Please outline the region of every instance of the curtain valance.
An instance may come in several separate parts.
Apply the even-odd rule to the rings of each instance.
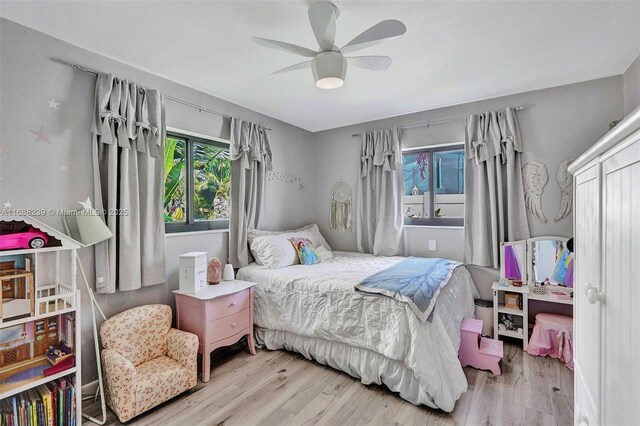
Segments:
[[[232,118],[231,122],[230,139],[230,157],[232,161],[240,160],[241,167],[249,170],[252,161],[263,162],[267,171],[272,169],[272,155],[268,135],[268,130],[263,126],[250,122],[239,119]]]
[[[514,152],[523,152],[523,147],[520,132],[513,108],[508,108],[498,111],[491,111],[480,114],[472,115],[467,119],[466,134],[466,158],[473,159],[476,165],[481,162],[486,161],[491,157],[501,156],[502,162],[504,165],[508,159],[513,159]]]
[[[95,91],[95,105],[92,132],[97,136],[98,142],[109,144],[117,143],[120,148],[133,149],[142,153],[148,152],[151,157],[158,158],[162,156],[161,148],[162,144],[161,126],[162,120],[162,105],[161,94],[156,90],[143,88],[135,84],[108,74],[98,73]]]

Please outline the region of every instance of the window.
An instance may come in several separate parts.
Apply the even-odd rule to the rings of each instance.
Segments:
[[[164,160],[165,164],[165,182],[164,215],[166,232],[178,232],[228,228],[228,221],[230,213],[231,168],[228,145],[222,142],[177,133],[167,132]]]
[[[464,214],[464,149],[462,144],[451,145],[428,148],[410,149],[403,151],[404,197],[405,224],[412,225],[462,226]]]

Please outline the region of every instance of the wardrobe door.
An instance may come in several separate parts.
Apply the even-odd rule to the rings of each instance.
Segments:
[[[599,421],[600,380],[601,322],[601,305],[590,303],[585,292],[585,286],[600,287],[601,257],[600,224],[601,208],[599,164],[595,162],[593,166],[577,174],[575,178],[574,234],[575,236],[574,325],[575,402],[574,411],[576,424],[585,424],[596,425]]]
[[[604,389],[602,423],[609,425],[622,425],[637,424],[640,420],[640,369],[638,365],[638,357],[640,353],[640,334],[636,320],[640,304],[640,131],[621,144],[622,148],[602,162],[604,199],[604,278],[603,369],[603,385]]]

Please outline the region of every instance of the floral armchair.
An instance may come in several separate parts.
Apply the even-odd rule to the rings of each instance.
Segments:
[[[101,356],[105,381],[105,394],[107,403],[116,414],[121,422],[125,422],[132,418],[197,385],[197,369],[198,337],[190,333],[171,328],[172,314],[171,307],[164,305],[144,305],[126,311],[114,316],[103,323],[100,330],[103,349]]]

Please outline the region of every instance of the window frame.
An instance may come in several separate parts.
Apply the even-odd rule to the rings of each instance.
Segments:
[[[464,142],[455,142],[453,143],[406,148],[402,150],[403,159],[402,163],[404,166],[404,154],[429,152],[429,207],[430,209],[428,218],[412,218],[404,216],[404,207],[403,211],[404,226],[426,226],[449,227],[464,227],[464,218],[449,218],[445,217],[435,218],[435,187],[434,183],[435,173],[434,153],[464,149]],[[466,157],[465,160],[465,168],[464,172],[466,175]],[[404,204],[404,189],[403,187],[403,206]],[[403,183],[404,181],[404,169],[403,171]],[[463,195],[466,195],[466,189]]]
[[[219,230],[229,230],[229,219],[217,219],[205,221],[195,221],[194,216],[194,199],[195,193],[193,173],[194,173],[194,145],[198,143],[225,149],[230,150],[230,143],[227,141],[178,129],[168,128],[166,134],[167,138],[173,138],[185,141],[185,184],[186,188],[185,193],[186,197],[185,210],[185,222],[165,222],[165,234],[202,231]]]

